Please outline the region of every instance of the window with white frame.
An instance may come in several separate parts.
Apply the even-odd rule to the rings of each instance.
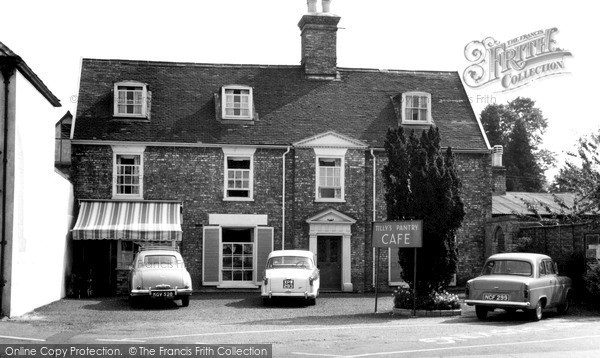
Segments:
[[[344,179],[343,172],[343,157],[317,157],[317,200],[329,201],[330,200],[343,200]]]
[[[407,93],[404,93],[402,97],[402,123],[427,123],[431,122],[431,96],[429,93],[421,92],[411,92]]]
[[[252,97],[252,88],[245,86],[224,86],[221,93],[222,103],[222,117],[225,119],[238,119],[249,120],[253,118]]]
[[[119,151],[114,151],[113,158],[113,198],[126,198],[139,199],[143,198],[143,149],[135,148],[127,148],[121,152]]]
[[[147,118],[147,85],[139,82],[120,82],[114,84],[114,116],[119,117]]]
[[[248,156],[226,156],[225,162],[226,168],[225,198],[232,199],[252,199],[252,157]]]

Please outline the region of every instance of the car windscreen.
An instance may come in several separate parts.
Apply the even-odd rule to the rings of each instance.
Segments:
[[[165,269],[176,268],[178,267],[177,262],[177,258],[173,255],[146,255],[143,260],[142,265],[143,268],[156,268]]]
[[[311,259],[307,257],[299,256],[276,256],[269,259],[267,263],[267,268],[290,268],[309,269],[313,269],[313,263]]]
[[[509,275],[528,276],[532,276],[532,266],[529,262],[525,261],[515,260],[492,260],[487,262],[482,272],[482,275]]]

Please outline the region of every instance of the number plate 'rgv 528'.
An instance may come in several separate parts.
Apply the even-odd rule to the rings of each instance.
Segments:
[[[293,289],[294,287],[294,280],[292,279],[284,279],[283,282],[283,288],[286,289]]]
[[[151,293],[152,297],[159,297],[170,298],[174,297],[174,291],[154,291]]]

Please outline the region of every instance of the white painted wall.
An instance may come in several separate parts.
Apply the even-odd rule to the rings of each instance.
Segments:
[[[68,243],[68,236],[73,218],[73,194],[72,185],[54,169],[54,146],[55,124],[62,116],[65,110],[61,108],[54,108],[21,74],[17,74],[16,91],[15,190],[13,213],[12,267],[11,271],[10,316],[18,316],[64,297],[66,276],[70,270],[70,255]]]

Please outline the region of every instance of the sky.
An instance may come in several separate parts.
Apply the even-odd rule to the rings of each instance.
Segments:
[[[589,1],[468,1],[332,0],[331,12],[341,17],[338,33],[337,58],[339,67],[411,70],[456,71],[462,76],[466,68],[472,64],[465,56],[465,48],[469,43],[491,37],[501,43],[542,30],[556,28],[553,45],[572,53],[563,59],[565,74],[546,77],[507,92],[500,92],[503,88],[496,84],[479,88],[465,86],[477,118],[486,105],[493,103],[505,103],[519,96],[532,98],[548,120],[549,126],[544,137],[543,147],[557,153],[560,168],[566,152],[574,148],[577,138],[600,129],[599,117],[595,108],[600,80],[598,68],[600,48],[597,44],[596,13]],[[26,62],[60,100],[63,106],[55,111],[55,117],[47,119],[56,123],[68,109],[75,115],[81,58],[92,58],[211,63],[299,65],[300,59],[300,31],[297,25],[302,15],[307,12],[306,0],[196,0],[144,1],[130,0],[76,1],[58,0],[52,1],[4,0],[0,6],[4,15],[0,23],[0,41],[23,58]],[[557,168],[546,174],[550,178],[556,173]]]

